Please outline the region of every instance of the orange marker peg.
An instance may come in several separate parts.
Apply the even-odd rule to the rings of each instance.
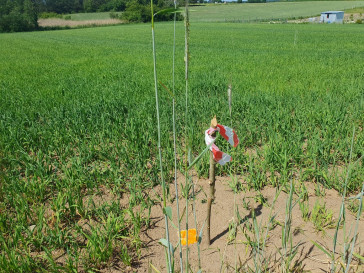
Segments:
[[[197,242],[197,234],[196,229],[189,229],[188,232],[188,245],[193,244]],[[186,246],[187,245],[186,242],[187,233],[186,230],[182,230],[181,233],[181,240],[182,246]]]

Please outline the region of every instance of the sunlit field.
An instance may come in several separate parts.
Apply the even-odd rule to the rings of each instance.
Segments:
[[[124,271],[127,266],[137,266],[143,244],[140,234],[150,223],[150,209],[158,200],[154,197],[152,188],[159,183],[158,155],[151,36],[149,23],[108,27],[25,33],[1,34],[0,45],[0,272],[33,272],[37,270],[74,272],[107,268],[118,260]],[[183,22],[177,24],[176,67],[176,89],[178,166],[182,170],[185,144],[195,157],[206,147],[203,134],[214,114],[224,124],[231,124],[225,90],[232,84],[233,109],[232,120],[241,142],[233,152],[235,164],[217,168],[217,175],[226,176],[232,171],[242,176],[249,189],[259,190],[267,186],[288,185],[293,175],[297,181],[310,181],[322,188],[332,188],[342,193],[346,178],[348,194],[357,194],[361,189],[364,178],[363,158],[364,140],[363,124],[364,110],[364,59],[363,27],[359,25],[293,25],[191,23],[188,142],[184,139],[184,49]],[[156,28],[157,67],[160,82],[171,89],[173,23],[157,23]],[[160,106],[163,155],[168,183],[172,181],[173,155],[171,94],[162,87],[160,93]],[[207,177],[209,164],[207,155],[193,168],[198,176]],[[323,10],[301,10],[298,6],[284,13],[288,17],[316,14]],[[215,7],[192,7],[192,22],[204,21],[202,11]],[[349,0],[330,8],[339,9],[353,5]],[[229,145],[222,141],[217,144],[226,152],[231,152]],[[348,176],[350,150],[352,164]],[[216,22],[225,17],[216,15]],[[300,2],[291,5],[307,5]]]

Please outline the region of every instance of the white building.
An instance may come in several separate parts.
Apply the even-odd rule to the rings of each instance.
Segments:
[[[327,11],[321,13],[320,22],[323,23],[343,23],[344,16],[344,12],[342,11]]]

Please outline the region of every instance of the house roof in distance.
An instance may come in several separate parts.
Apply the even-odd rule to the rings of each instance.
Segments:
[[[344,11],[324,11],[326,12],[321,12],[321,14],[325,14],[330,13],[331,14],[344,13]]]

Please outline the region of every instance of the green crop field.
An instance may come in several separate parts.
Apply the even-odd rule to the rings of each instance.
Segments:
[[[208,22],[217,22],[235,20],[248,20],[246,21],[255,20],[286,19],[304,17],[315,16],[320,15],[321,12],[329,10],[345,10],[364,6],[364,1],[303,1],[301,2],[281,2],[257,4],[250,3],[238,4],[212,4],[204,6],[195,6],[191,7],[191,21]]]
[[[149,210],[156,201],[150,191],[154,185],[159,184],[158,156],[151,33],[150,24],[141,24],[97,28],[23,33],[1,34],[0,45],[0,272],[19,272],[96,270],[110,266],[117,259],[126,267],[139,261],[142,242],[139,233],[150,224]],[[223,150],[232,153],[238,171],[251,188],[260,189],[267,185],[277,186],[287,183],[292,175],[299,181],[310,181],[343,192],[354,128],[352,161],[359,161],[350,169],[348,192],[357,193],[361,188],[364,177],[363,159],[364,147],[363,118],[364,114],[364,56],[363,29],[362,25],[281,25],[192,23],[190,43],[190,80],[188,124],[188,143],[184,137],[184,41],[183,22],[177,23],[176,68],[177,130],[179,167],[183,169],[183,151],[187,144],[195,157],[205,148],[204,132],[214,114],[222,124],[232,124],[242,142],[234,152],[223,142],[218,144]],[[157,67],[160,81],[171,89],[171,76],[173,24],[160,22],[156,27]],[[160,106],[163,155],[168,182],[172,181],[173,154],[171,94],[160,88]],[[208,155],[194,167],[199,176],[208,176]],[[233,113],[230,121],[226,92],[229,82],[232,86]],[[228,175],[233,165],[217,168],[217,175]],[[288,12],[287,16],[299,16]]]

